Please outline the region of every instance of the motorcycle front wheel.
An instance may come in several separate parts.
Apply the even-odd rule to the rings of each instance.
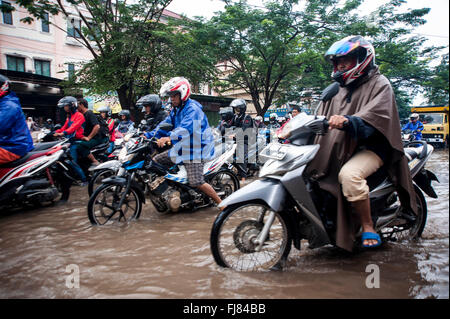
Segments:
[[[116,185],[104,184],[95,190],[88,203],[88,216],[92,225],[104,225],[116,222],[127,222],[140,217],[142,207],[142,203],[139,197],[138,192],[133,186],[131,186],[121,206],[119,208],[118,205],[126,188],[122,186]]]
[[[292,239],[288,230],[286,220],[283,215],[275,212],[275,217],[263,245],[259,251],[254,241],[260,233],[268,219],[270,208],[263,203],[255,201],[227,208],[217,216],[212,228],[210,242],[212,253],[217,264],[223,267],[227,267],[239,271],[260,271],[269,270],[280,265],[286,260],[291,248]]]

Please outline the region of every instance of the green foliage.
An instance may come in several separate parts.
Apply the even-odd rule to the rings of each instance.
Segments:
[[[203,55],[204,49],[197,49],[192,37],[186,32],[179,32],[178,26],[171,23],[167,24],[159,22],[164,9],[172,0],[141,0],[130,2],[105,0],[107,1],[90,0],[78,1],[73,0],[67,1],[75,5],[84,5],[90,16],[86,16],[81,12],[77,10],[79,17],[83,21],[81,30],[75,29],[82,36],[78,41],[92,52],[93,59],[86,63],[80,65],[75,77],[64,84],[66,88],[88,88],[90,92],[102,94],[111,91],[117,91],[122,107],[127,108],[134,104],[139,96],[150,93],[158,93],[162,82],[168,78],[177,75],[184,75],[194,82],[209,80],[214,63]],[[61,1],[39,1],[39,5],[33,5],[33,1],[21,1],[20,5],[24,7],[31,13],[33,17],[38,18],[47,12],[54,14],[61,14],[69,18],[69,14]],[[66,26],[54,26],[63,29]],[[51,8],[43,6],[48,3]]]
[[[447,53],[441,57],[441,61],[439,65],[438,65],[432,69],[431,76],[427,78],[424,82],[425,92],[425,96],[429,104],[434,105],[440,105],[449,103],[449,54]]]
[[[265,3],[266,9],[250,7],[245,0],[237,2],[226,1],[225,11],[217,14],[209,21],[199,21],[191,26],[198,42],[210,46],[210,53],[214,54],[218,61],[227,61],[231,63],[232,73],[216,82],[217,87],[223,92],[239,88],[250,94],[258,114],[263,115],[268,107],[274,103],[279,104],[292,100],[311,102],[311,98],[317,98],[323,88],[331,83],[331,66],[324,61],[323,55],[332,43],[349,35],[361,35],[372,41],[376,50],[376,60],[382,73],[389,78],[396,93],[400,113],[406,112],[414,95],[423,91],[425,86],[438,85],[424,80],[429,79],[433,72],[429,65],[441,48],[422,48],[423,38],[411,35],[412,29],[425,23],[425,16],[429,12],[428,8],[399,12],[406,0],[392,0],[381,6],[374,12],[366,16],[360,16],[358,9],[363,0],[326,0],[322,1],[314,0],[302,1],[300,7],[296,7],[297,1],[269,1]]]

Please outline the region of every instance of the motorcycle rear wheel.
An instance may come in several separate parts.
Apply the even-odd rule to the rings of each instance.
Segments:
[[[413,223],[400,222],[396,225],[390,227],[386,227],[380,230],[384,238],[393,238],[397,241],[402,240],[415,240],[421,237],[423,231],[425,227],[427,218],[427,204],[424,196],[421,190],[415,185],[414,187],[416,199],[417,209],[416,207],[417,215]]]
[[[92,225],[103,225],[115,222],[128,222],[134,219],[138,219],[140,216],[142,208],[142,203],[137,192],[132,185],[122,205],[118,210],[114,209],[114,205],[119,203],[121,197],[126,188],[124,187],[116,185],[104,184],[96,189],[90,198],[88,204],[88,216]]]
[[[212,253],[216,262],[219,266],[231,268],[238,271],[262,271],[269,270],[281,264],[286,260],[291,248],[292,239],[288,229],[286,220],[282,214],[275,213],[275,218],[268,235],[262,248],[259,252],[255,250],[256,246],[252,243],[251,239],[258,235],[266,222],[270,209],[267,205],[257,201],[228,207],[218,215],[213,225],[211,233],[210,242]]]
[[[238,178],[233,172],[229,170],[224,170],[222,169],[212,175],[207,181],[214,189],[220,198],[224,199],[234,192],[240,188],[240,184]]]

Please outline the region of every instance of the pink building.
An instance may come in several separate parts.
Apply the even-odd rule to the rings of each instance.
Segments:
[[[79,63],[90,60],[92,56],[91,52],[83,46],[77,40],[73,25],[79,26],[80,20],[76,11],[72,6],[68,5],[67,10],[71,13],[72,17],[70,22],[61,14],[57,16],[49,16],[48,20],[52,23],[47,25],[46,21],[36,20],[30,24],[24,23],[19,20],[28,16],[26,10],[20,7],[12,0],[2,2],[13,6],[17,9],[9,14],[3,13],[0,19],[0,69],[3,69],[33,73],[61,79],[67,78],[70,72],[74,71]],[[83,12],[86,16],[89,16],[88,12],[80,6],[79,10]]]
[[[0,69],[33,73],[61,79],[67,79],[70,73],[77,69],[81,63],[88,61],[93,58],[91,52],[78,41],[78,36],[73,27],[75,25],[78,29],[82,21],[77,12],[77,8],[89,20],[90,15],[84,6],[80,5],[76,8],[64,1],[66,11],[71,15],[69,20],[62,14],[48,17],[50,24],[45,21],[35,19],[33,23],[29,24],[19,21],[29,15],[25,9],[18,6],[15,0],[8,0],[1,3],[13,6],[16,10],[9,14],[3,13],[0,18]],[[178,14],[165,10],[162,19],[163,23],[168,17],[175,18],[181,18]]]

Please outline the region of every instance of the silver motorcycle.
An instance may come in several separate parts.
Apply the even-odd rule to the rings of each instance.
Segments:
[[[310,249],[331,244],[335,246],[336,218],[336,199],[330,194],[322,190],[312,181],[307,178],[304,173],[307,166],[315,157],[320,147],[314,143],[316,135],[327,134],[328,122],[325,117],[301,113],[291,120],[281,134],[289,136],[290,144],[271,143],[260,154],[267,159],[259,174],[260,179],[251,183],[230,195],[218,206],[227,206],[215,219],[211,232],[210,243],[213,256],[218,265],[240,271],[254,271],[281,268],[286,260],[293,244],[299,251],[302,238],[308,240]],[[437,180],[436,176],[424,167],[434,148],[422,141],[420,147],[410,147],[405,144],[405,153],[409,161],[409,166],[414,182],[414,188],[417,204],[417,216],[412,216],[402,207],[396,190],[386,174],[371,181],[369,176],[370,198],[375,229],[381,236],[383,240],[411,239],[420,237],[425,226],[427,215],[427,205],[422,191],[433,198],[438,197],[431,186],[431,180]]]

